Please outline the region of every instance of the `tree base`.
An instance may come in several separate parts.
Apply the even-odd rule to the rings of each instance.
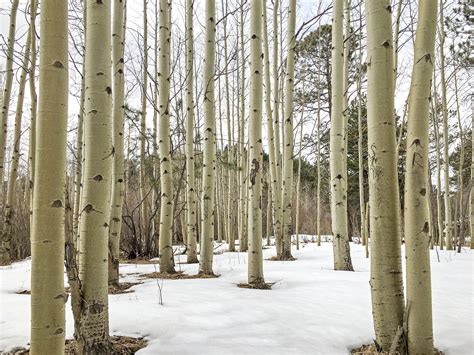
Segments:
[[[395,354],[388,351],[378,351],[376,345],[374,344],[366,344],[356,348],[355,348],[351,350],[351,354],[358,355],[400,355],[399,351]],[[444,353],[438,349],[434,348],[433,355],[444,355]]]
[[[199,258],[198,260],[197,256],[193,257],[188,257],[186,263],[189,264],[194,264],[199,263]]]
[[[294,261],[298,259],[296,258],[294,258],[290,253],[289,257],[288,255],[281,255],[279,256],[277,255],[267,259],[265,260],[269,261]]]
[[[196,275],[192,275],[184,274],[184,272],[180,271],[181,272],[176,272],[172,274],[166,273],[155,272],[147,274],[141,274],[140,276],[142,277],[154,279],[178,280],[187,279],[199,279],[216,278],[220,276],[221,275],[209,274],[202,274],[200,273]]]
[[[267,290],[271,290],[271,288],[273,284],[269,284],[264,282],[259,282],[257,283],[250,283],[252,284],[246,283],[241,283],[237,284],[237,287],[241,288],[252,289]]]

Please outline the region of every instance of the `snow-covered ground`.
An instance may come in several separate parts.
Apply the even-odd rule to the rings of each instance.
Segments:
[[[222,276],[214,279],[163,280],[163,305],[159,304],[157,280],[140,278],[138,274],[156,271],[157,265],[124,264],[119,267],[124,281],[140,281],[144,283],[133,287],[133,293],[110,296],[110,332],[115,335],[146,336],[149,345],[139,354],[347,354],[351,348],[371,342],[374,337],[371,315],[369,281],[369,260],[365,259],[363,246],[351,244],[352,256],[355,272],[332,271],[332,245],[324,242],[321,247],[311,244],[303,244],[299,251],[293,250],[296,261],[290,262],[264,261],[265,280],[274,284],[271,291],[238,288],[236,284],[247,281],[247,255],[243,253],[224,253],[214,256],[214,271]],[[473,253],[467,249],[460,253],[439,251],[439,262],[436,251],[432,251],[432,270],[434,333],[436,346],[448,354],[458,355],[471,354],[474,348],[473,331]],[[15,293],[29,288],[31,263],[27,260],[0,269],[0,351],[19,346],[26,346],[29,340],[30,296]],[[177,264],[177,268],[191,274],[197,273],[198,265]],[[72,312],[67,304],[67,337],[72,337]],[[275,255],[273,247],[264,251],[265,258]],[[185,262],[185,256],[176,257],[177,262]]]

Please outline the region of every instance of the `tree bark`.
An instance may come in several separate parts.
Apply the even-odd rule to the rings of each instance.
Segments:
[[[291,250],[292,216],[293,168],[293,146],[294,142],[293,131],[293,109],[294,87],[295,54],[296,40],[295,34],[296,18],[296,0],[289,0],[289,10],[287,30],[287,49],[288,51],[286,64],[285,103],[284,128],[285,134],[284,143],[285,141],[284,158],[284,167],[283,171],[284,177],[282,196],[282,207],[283,211],[282,226],[282,245],[281,260],[292,260]]]
[[[371,275],[370,280],[372,299],[372,309],[377,343],[384,352],[389,350],[399,327],[403,327],[404,299],[401,260],[398,189],[395,123],[394,117],[393,60],[392,31],[390,2],[386,0],[376,1],[366,0],[367,37],[368,45],[368,84],[367,93],[368,105],[367,109],[369,166],[369,192],[371,241]]]
[[[249,181],[248,235],[249,237],[248,260],[248,283],[254,287],[261,288],[265,286],[263,271],[262,242],[262,185],[263,169],[262,126],[263,72],[262,29],[263,1],[252,1],[251,5],[250,42],[250,86],[249,129],[249,158],[250,162]]]
[[[124,91],[125,87],[124,74],[124,49],[126,24],[125,23],[126,1],[122,0],[114,0],[114,9],[112,33],[112,52],[113,74],[113,118],[112,116],[114,157],[112,173],[111,211],[109,237],[109,284],[114,285],[118,285],[119,281],[119,247],[121,234],[122,220],[122,210],[124,191],[124,158],[123,154],[124,148],[123,132],[124,122]]]
[[[65,236],[64,221],[66,161],[66,147],[68,104],[68,13],[67,1],[45,1],[41,7],[40,65],[39,102],[36,149],[36,160],[31,241],[32,239],[31,302],[31,354],[63,354],[65,343],[65,303],[67,298],[64,289],[64,246]]]
[[[452,229],[451,203],[450,198],[449,163],[449,130],[446,84],[445,71],[445,65],[444,46],[445,40],[443,7],[444,9],[444,1],[440,0],[439,5],[439,11],[440,19],[439,17],[440,57],[441,89],[443,122],[443,133],[444,145],[443,149],[444,171],[444,186],[445,190],[444,194],[445,212],[445,226],[446,250],[453,250]]]
[[[347,181],[345,132],[344,99],[345,101],[344,86],[344,57],[343,34],[343,0],[334,0],[333,5],[332,46],[332,64],[331,87],[332,87],[331,106],[330,151],[331,199],[331,213],[333,244],[334,270],[340,270],[353,271],[350,252],[348,233],[347,210]]]
[[[433,346],[430,255],[430,240],[428,204],[429,188],[427,181],[429,158],[429,114],[431,95],[431,81],[434,63],[434,47],[436,32],[436,18],[437,12],[436,1],[419,3],[418,17],[414,53],[414,63],[409,98],[407,128],[407,146],[405,184],[405,230],[407,282],[408,326],[408,353],[413,354],[433,354]]]
[[[170,123],[170,49],[171,35],[170,20],[171,5],[168,0],[160,0],[159,13],[159,44],[160,48],[159,67],[159,87],[160,91],[158,108],[160,116],[159,121],[159,143],[160,165],[161,203],[159,241],[160,272],[165,273],[175,273],[172,243],[173,207],[173,184]]]
[[[10,13],[10,19],[7,43],[5,75],[5,79],[2,96],[2,105],[0,113],[0,183],[1,181],[0,190],[0,203],[4,203],[4,167],[6,151],[7,135],[9,110],[11,98],[13,79],[14,74],[13,71],[14,55],[15,51],[14,46],[15,42],[16,20],[17,13],[19,2],[19,0],[14,0],[11,2],[12,6]],[[3,245],[0,251],[0,263],[4,253]]]
[[[80,351],[87,353],[99,353],[109,350],[108,295],[108,237],[110,217],[110,201],[112,170],[114,151],[112,141],[112,118],[111,113],[112,101],[111,54],[111,0],[103,0],[99,3],[94,0],[88,0],[86,4],[87,8],[87,29],[85,63],[86,68],[85,85],[86,89],[85,96],[84,152],[83,185],[83,193],[81,199],[81,217],[79,226],[80,244],[79,270],[80,274],[82,302],[80,329],[78,338]]]
[[[187,240],[187,263],[198,263],[196,248],[197,240],[197,203],[195,187],[194,144],[194,103],[193,82],[194,78],[193,71],[194,40],[193,29],[193,0],[186,0],[186,85],[187,89],[186,94],[186,110],[187,114],[186,119],[186,151],[187,195],[187,231],[188,235]]]
[[[215,95],[214,90],[215,68],[215,34],[216,30],[215,9],[215,0],[206,0],[205,7],[205,16],[206,20],[205,33],[205,62],[203,80],[205,90],[204,95],[204,109],[205,121],[203,161],[203,186],[201,211],[202,215],[201,220],[201,252],[199,273],[206,275],[213,275],[213,270],[212,268],[213,260],[214,220],[215,215],[214,200],[215,181],[214,177],[216,166],[215,156],[216,154],[216,140]]]

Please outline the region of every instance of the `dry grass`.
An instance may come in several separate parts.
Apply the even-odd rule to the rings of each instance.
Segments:
[[[270,261],[294,261],[298,259],[293,257],[282,259],[282,258],[277,256],[273,256],[273,257],[265,259],[265,260]]]
[[[383,352],[379,352],[376,348],[375,344],[367,344],[366,345],[362,345],[362,346],[351,350],[351,354],[358,355],[400,355],[399,351],[395,353]],[[444,355],[444,353],[435,348],[433,354],[436,355]]]
[[[184,274],[183,270],[178,272],[174,273],[164,273],[156,272],[145,274],[141,274],[140,276],[145,278],[158,279],[174,280],[193,279],[205,279],[216,278],[220,276],[221,275],[214,275],[216,274],[211,275],[201,274],[192,275]]]
[[[118,284],[118,286],[113,285],[109,285],[109,289],[108,293],[111,294],[121,294],[130,293],[134,292],[134,290],[130,290],[130,288],[136,285],[141,284],[143,283],[141,282],[122,282]]]
[[[110,354],[125,354],[129,355],[134,354],[139,350],[147,346],[147,341],[143,338],[135,338],[124,336],[111,336],[110,339],[112,349]],[[76,341],[67,339],[65,343],[65,355],[74,355],[79,354]],[[22,348],[18,347],[2,354],[9,355],[25,355],[29,354],[29,349]]]
[[[271,290],[273,283],[266,283],[252,284],[244,283],[240,283],[236,285],[238,286],[236,287],[250,289],[267,290]]]
[[[134,259],[121,259],[120,262],[122,264],[158,264],[159,262],[159,260],[152,260],[145,258],[136,258]]]

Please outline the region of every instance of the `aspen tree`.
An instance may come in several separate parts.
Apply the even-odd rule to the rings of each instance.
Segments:
[[[444,195],[445,213],[445,226],[446,246],[446,250],[453,250],[452,231],[451,200],[450,202],[449,159],[449,137],[447,97],[445,70],[445,64],[444,45],[445,41],[444,20],[444,1],[440,0],[439,5],[439,30],[440,44],[439,48],[440,54],[441,93],[442,103],[443,127],[443,137],[444,145],[443,149],[444,171],[444,185],[445,191]]]
[[[152,193],[152,212],[154,216],[152,220],[152,229],[150,237],[150,244],[146,246],[148,248],[147,252],[151,254],[154,247],[151,243],[154,239],[159,238],[158,234],[159,226],[159,190],[158,186],[159,176],[159,165],[158,142],[158,111],[156,107],[158,103],[158,96],[159,92],[158,83],[159,80],[158,75],[158,67],[159,47],[158,40],[159,24],[158,20],[159,14],[158,8],[159,2],[155,1],[154,9],[155,15],[154,38],[154,82],[153,103],[154,107],[153,112],[153,127],[152,142],[153,150],[152,169],[153,180]]]
[[[377,343],[384,352],[389,350],[397,332],[398,328],[402,326],[404,307],[404,297],[402,276],[399,215],[396,143],[394,114],[393,61],[392,31],[390,2],[386,0],[375,1],[365,0],[367,28],[368,58],[367,114],[368,130],[369,193],[371,240],[371,273],[370,282],[372,298],[372,310]]]
[[[461,249],[464,244],[464,230],[463,197],[463,186],[464,184],[463,179],[463,175],[464,157],[465,153],[464,148],[464,134],[461,119],[461,115],[460,110],[458,89],[457,74],[457,70],[455,70],[454,73],[455,92],[456,112],[457,120],[460,132],[459,131],[460,139],[460,156],[459,161],[458,184],[458,188],[457,195],[458,195],[456,207],[458,211],[456,215],[456,224],[459,220],[459,233],[457,238],[455,238],[457,245],[457,252],[460,253]]]
[[[429,244],[430,244],[427,184],[429,144],[429,116],[431,83],[434,61],[434,47],[436,31],[436,18],[437,12],[436,1],[431,2],[421,1],[418,8],[418,18],[414,51],[414,61],[409,99],[407,129],[407,143],[405,185],[405,232],[407,279],[408,331],[408,353],[413,354],[433,354],[433,345],[430,257]]]
[[[36,34],[36,15],[38,3],[38,0],[31,0],[30,5],[30,24],[31,40],[29,80],[29,84],[31,109],[29,140],[29,152],[28,156],[29,176],[29,189],[30,197],[29,195],[30,202],[29,206],[30,210],[30,227],[32,223],[33,191],[33,188],[35,172],[35,165],[36,157],[35,153],[36,141],[37,106],[37,96],[35,84],[36,76],[37,49]]]
[[[361,222],[360,225],[360,235],[363,245],[366,245],[368,241],[367,236],[365,233],[365,202],[364,179],[363,154],[363,140],[362,117],[362,100],[361,85],[363,72],[362,71],[362,33],[359,35],[359,47],[358,66],[356,82],[356,88],[358,104],[357,106],[358,128],[358,166],[359,170],[358,174],[359,182],[359,195],[360,217]],[[362,10],[360,10],[360,17],[359,21],[360,31],[362,32]],[[360,3],[360,9],[363,6]]]
[[[298,251],[300,246],[299,243],[299,228],[300,222],[299,224],[300,214],[300,200],[301,178],[301,167],[302,151],[303,129],[303,112],[301,118],[301,125],[299,135],[298,159],[297,181],[296,190],[296,213],[295,220],[296,218],[295,225],[296,247]],[[303,93],[304,91],[304,83],[303,85]]]
[[[215,137],[216,133],[214,81],[215,77],[215,34],[216,30],[215,9],[215,0],[206,0],[205,7],[205,17],[206,21],[205,32],[205,53],[204,60],[205,62],[203,80],[205,90],[203,102],[205,119],[204,132],[203,173],[201,207],[201,255],[200,260],[199,273],[205,275],[213,275],[212,265],[213,261],[214,220],[215,216],[214,201],[214,188],[215,182],[214,176],[216,167],[216,163],[215,159],[216,151]]]
[[[194,78],[193,71],[194,38],[193,31],[193,0],[186,0],[186,88],[186,155],[187,201],[187,234],[187,263],[198,263],[196,248],[197,240],[197,201],[196,197],[194,155],[194,99],[193,82]]]
[[[4,207],[4,215],[2,237],[2,252],[1,257],[3,262],[9,262],[15,254],[13,250],[11,250],[11,242],[14,237],[13,230],[13,224],[15,217],[15,203],[16,187],[20,154],[21,125],[22,123],[24,96],[27,74],[27,70],[30,57],[31,41],[31,31],[28,31],[23,57],[19,82],[19,90],[15,114],[13,141],[13,148],[11,161],[9,169],[7,190],[5,206]]]
[[[433,71],[433,80],[432,91],[433,91],[431,103],[432,107],[432,117],[434,129],[435,141],[435,154],[436,160],[437,182],[436,194],[437,206],[437,218],[438,238],[437,242],[441,250],[445,249],[444,248],[444,238],[443,223],[442,208],[441,185],[441,169],[440,146],[439,127],[437,105],[437,92],[436,87],[437,83],[436,74],[436,69],[434,66]]]
[[[273,60],[272,66],[273,86],[273,107],[272,116],[273,122],[274,142],[273,146],[274,152],[275,170],[275,174],[274,178],[276,187],[273,191],[274,215],[275,237],[276,252],[278,257],[281,255],[282,241],[281,217],[282,217],[281,193],[282,183],[282,158],[281,153],[279,113],[280,101],[279,92],[280,88],[278,72],[278,47],[279,43],[278,28],[279,8],[280,0],[274,0],[273,17],[273,50],[272,54]]]
[[[265,71],[265,108],[267,120],[267,130],[269,146],[268,148],[269,152],[270,169],[269,173],[270,177],[270,185],[269,189],[271,192],[269,206],[273,206],[272,212],[267,210],[267,213],[271,213],[273,217],[273,226],[275,233],[275,237],[280,240],[279,244],[281,249],[281,222],[279,218],[280,213],[281,197],[279,181],[279,176],[280,172],[277,170],[280,166],[276,152],[279,151],[279,146],[277,146],[274,128],[274,121],[273,117],[278,117],[278,113],[272,112],[271,101],[271,88],[270,65],[269,50],[266,7],[266,0],[265,0],[262,14],[263,28],[264,55],[265,61],[264,67]],[[274,102],[274,110],[279,110]],[[275,2],[275,6],[277,6],[277,0]]]
[[[3,204],[4,195],[3,191],[4,171],[4,167],[6,151],[9,109],[11,98],[12,86],[14,73],[13,71],[15,35],[17,10],[18,10],[19,0],[14,0],[11,2],[12,6],[10,13],[10,19],[7,43],[5,75],[5,80],[2,93],[2,105],[0,113],[0,183],[1,181],[0,192],[1,201]],[[0,262],[2,262],[3,255],[5,252],[3,249],[3,241],[0,251]]]
[[[86,4],[87,8],[87,30],[85,60],[85,88],[84,156],[83,189],[81,200],[81,216],[79,225],[80,243],[79,274],[80,272],[82,304],[80,328],[78,337],[79,347],[83,353],[100,353],[109,349],[108,296],[108,239],[110,211],[110,200],[113,157],[111,109],[112,102],[111,55],[111,0],[103,0],[99,2],[88,0]]]
[[[343,28],[343,0],[334,0],[333,5],[332,46],[331,103],[330,152],[331,198],[331,212],[333,244],[334,269],[353,271],[350,253],[350,249],[348,235],[347,212],[347,180],[345,134],[344,102],[345,98],[344,87],[344,63]]]
[[[289,7],[287,41],[287,50],[288,50],[286,67],[285,100],[284,108],[285,110],[284,120],[285,142],[283,162],[284,166],[283,172],[284,178],[282,196],[282,207],[283,211],[282,226],[282,250],[280,260],[293,260],[291,253],[291,241],[292,225],[291,221],[292,207],[293,173],[293,108],[294,86],[295,53],[296,41],[295,33],[296,19],[296,0],[289,0]]]
[[[474,191],[473,193],[474,185],[474,154],[471,154],[471,177],[470,200],[470,248],[474,250],[474,244],[473,240],[474,232]],[[474,127],[474,96],[471,96],[471,127]],[[474,152],[474,133],[471,133],[471,151]]]
[[[147,98],[148,80],[148,33],[147,0],[143,0],[143,67],[141,95],[140,138],[140,206],[141,232],[141,236],[142,240],[145,244],[145,250],[148,250],[149,240],[149,223],[148,208],[146,166],[147,165],[146,156],[147,139],[146,136]]]
[[[124,148],[123,132],[124,122],[124,91],[125,87],[124,72],[124,57],[126,0],[114,0],[113,7],[112,42],[113,104],[112,118],[114,157],[112,173],[111,212],[109,226],[109,284],[116,285],[119,283],[119,246],[121,233],[122,217],[122,208],[124,192],[124,158],[123,154]]]
[[[317,246],[321,246],[321,234],[320,230],[321,218],[321,102],[319,72],[318,74],[318,78],[317,101],[317,135],[318,139],[317,144],[317,163],[316,161],[317,169],[317,189],[316,204],[317,202],[316,211],[316,218],[317,228],[316,232],[317,236]]]
[[[247,187],[246,189],[247,181],[247,169],[248,165],[247,152],[245,149],[245,124],[246,120],[245,101],[246,75],[246,64],[244,38],[244,7],[245,1],[241,0],[240,5],[240,44],[241,66],[240,110],[241,128],[241,135],[240,139],[241,147],[241,158],[240,167],[241,179],[240,192],[241,208],[240,212],[241,224],[241,229],[239,232],[239,250],[243,252],[247,251],[248,247],[247,222],[246,218],[247,214]]]
[[[227,200],[227,217],[226,221],[227,227],[227,240],[229,244],[229,252],[235,252],[235,235],[234,230],[232,227],[232,206],[233,180],[233,175],[231,169],[233,162],[234,147],[233,140],[233,126],[231,123],[232,116],[230,107],[229,72],[228,52],[227,29],[228,0],[222,0],[223,20],[224,44],[224,58],[226,67],[224,75],[225,83],[226,106],[227,128],[228,146],[227,157],[227,167],[228,165],[227,174],[228,181]]]
[[[262,125],[263,73],[262,28],[262,21],[263,1],[260,0],[251,2],[250,45],[250,86],[249,129],[249,159],[250,163],[249,180],[248,235],[249,239],[248,256],[248,282],[252,287],[261,288],[266,288],[263,272],[262,241],[262,182],[263,170]]]
[[[160,272],[165,273],[175,273],[172,243],[173,207],[173,184],[171,146],[170,125],[170,56],[171,26],[170,21],[171,3],[167,0],[160,0],[159,13],[159,44],[160,48],[159,65],[159,87],[160,91],[158,108],[160,116],[159,121],[159,143],[160,165],[161,201],[160,223],[159,240]]]
[[[321,237],[320,230],[321,218],[320,214],[321,210],[321,156],[321,100],[320,89],[321,85],[320,78],[320,74],[318,70],[317,79],[317,138],[318,136],[317,145],[317,156],[316,160],[317,174],[317,189],[316,204],[317,202],[316,211],[316,219],[317,227],[316,231],[317,237],[317,246],[321,246]],[[321,52],[321,46],[319,42],[317,49],[319,53]]]
[[[37,131],[35,178],[33,197],[33,211],[31,235],[32,268],[31,273],[31,354],[63,354],[65,343],[65,307],[66,295],[64,289],[64,245],[65,237],[64,220],[66,161],[66,139],[68,108],[68,9],[66,1],[43,1],[41,8],[41,13],[39,101]]]
[[[83,156],[83,139],[84,117],[85,113],[84,110],[85,88],[85,66],[83,62],[81,84],[80,107],[79,109],[77,125],[76,146],[76,154],[74,174],[74,195],[73,218],[73,237],[74,243],[77,248],[78,238],[78,232],[80,213],[80,199],[82,187],[82,178]],[[83,31],[86,31],[85,26]],[[85,32],[84,37],[85,39]]]

